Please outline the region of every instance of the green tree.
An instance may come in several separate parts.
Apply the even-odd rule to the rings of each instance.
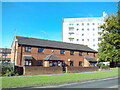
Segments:
[[[99,43],[98,55],[99,61],[110,61],[110,66],[113,67],[114,67],[117,62],[120,61],[120,27],[119,23],[120,25],[119,21],[120,19],[119,14],[117,15],[112,14],[106,18],[104,22],[105,22],[104,24],[99,27],[102,29],[103,29],[102,34],[102,40],[100,44]]]

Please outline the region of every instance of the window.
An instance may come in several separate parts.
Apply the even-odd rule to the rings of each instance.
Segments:
[[[95,44],[92,45],[95,47]]]
[[[95,30],[93,27],[93,32]]]
[[[43,66],[43,61],[42,60],[38,60],[37,63],[38,66]]]
[[[44,52],[44,48],[38,48],[38,52]]]
[[[79,25],[77,22],[77,27]]]
[[[74,66],[74,62],[72,61],[70,61],[70,66]]]
[[[2,53],[2,50],[0,50],[0,53]]]
[[[78,31],[80,29],[77,28],[76,30]]]
[[[84,34],[81,35],[84,36]]]
[[[89,31],[89,28],[87,28],[87,31]]]
[[[58,66],[60,66],[60,61],[58,61]]]
[[[70,51],[70,55],[74,55],[74,51]]]
[[[82,66],[82,61],[79,61],[79,66]]]
[[[89,25],[89,23],[86,24]]]
[[[95,25],[95,23],[92,24]]]
[[[60,50],[60,54],[65,54],[65,51],[64,50]]]
[[[31,47],[30,46],[26,46],[25,49],[26,52],[30,52],[31,51]]]
[[[81,40],[84,41],[84,39]]]
[[[75,40],[73,38],[69,38],[70,42],[71,41]]]
[[[2,56],[7,56],[7,53],[2,53]]]
[[[53,62],[51,60],[49,63],[50,68],[52,65],[53,67]]]
[[[73,31],[73,28],[69,28],[69,31]]]
[[[79,52],[79,55],[82,56],[82,52]]]
[[[84,31],[84,28],[82,28],[82,31]]]
[[[25,60],[25,66],[31,66],[32,65],[32,61],[30,60]]]
[[[89,39],[86,40],[89,41]]]
[[[79,39],[76,40],[79,41]]]
[[[95,36],[95,34],[92,35]]]
[[[95,41],[95,39],[92,40]]]
[[[81,24],[84,25],[84,23]]]
[[[70,26],[74,24],[69,24]]]

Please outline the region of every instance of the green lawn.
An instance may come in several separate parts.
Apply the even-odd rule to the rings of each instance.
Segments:
[[[118,72],[117,70],[115,71],[106,71],[102,72],[88,73],[74,74],[60,75],[44,76],[35,76],[19,77],[14,77],[2,78],[2,88],[18,87],[25,86],[34,86],[41,85],[39,86],[43,85],[54,84],[61,83],[72,82],[86,80],[93,79],[102,78],[114,76],[118,76]]]

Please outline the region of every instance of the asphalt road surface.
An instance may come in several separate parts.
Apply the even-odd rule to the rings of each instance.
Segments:
[[[73,88],[71,90],[78,89],[79,87],[80,90],[83,89],[90,89],[91,87],[91,90],[94,90],[92,89],[96,90],[100,89],[98,90],[104,90],[105,89],[106,90],[106,88],[110,88],[108,89],[110,90],[111,87],[111,90],[118,90],[118,87],[120,88],[119,86],[120,84],[120,83],[117,82],[120,81],[120,78],[116,77],[112,77],[114,78],[109,78],[96,80],[92,80],[80,82],[72,83],[65,84],[59,85],[50,86],[38,87],[40,86],[34,87],[30,87],[16,88],[8,89],[11,90],[29,90],[27,89],[32,90],[38,89],[41,90],[46,90],[50,89],[55,90],[53,89],[58,90],[66,90],[68,88],[70,90],[70,88]]]

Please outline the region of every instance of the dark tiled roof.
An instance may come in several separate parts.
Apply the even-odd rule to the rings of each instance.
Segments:
[[[46,60],[63,60],[57,57],[52,54],[49,55],[44,58]]]
[[[0,48],[0,53],[4,53],[9,54],[11,53],[11,49],[7,48]]]
[[[37,46],[44,47],[48,48],[46,47],[53,48],[63,49],[70,50],[76,50],[83,51],[94,52],[98,52],[84,45],[80,44],[75,44],[63,42],[58,41],[44,40],[44,39],[30,38],[26,37],[16,36],[16,40],[17,39],[19,44],[26,45]]]
[[[87,56],[85,56],[83,57],[89,61],[92,61],[97,62],[96,59],[92,58],[94,57]]]

